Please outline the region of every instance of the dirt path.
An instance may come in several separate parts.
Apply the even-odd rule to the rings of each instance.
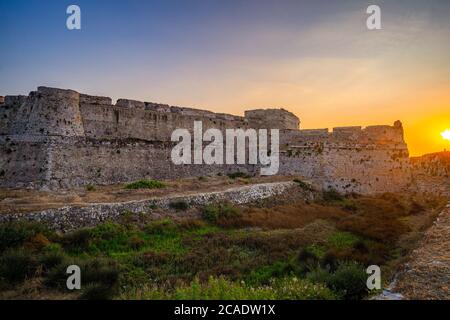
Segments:
[[[20,189],[0,189],[0,214],[4,214],[34,212],[43,210],[60,208],[66,206],[83,206],[96,203],[113,203],[135,201],[156,197],[169,196],[180,194],[186,195],[202,192],[209,192],[225,190],[229,188],[262,183],[292,181],[293,177],[274,176],[266,177],[254,177],[246,179],[241,178],[231,179],[225,176],[220,176],[200,179],[196,178],[164,181],[166,188],[158,189],[150,189],[130,190],[124,189],[124,185],[96,186],[93,190],[89,191],[84,188],[77,188],[72,190],[50,191],[43,191]]]
[[[412,253],[409,261],[399,275],[393,291],[401,293],[406,299],[450,299],[450,203],[438,217],[433,226],[427,230],[419,247]]]

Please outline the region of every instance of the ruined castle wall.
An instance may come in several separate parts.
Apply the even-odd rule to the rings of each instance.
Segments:
[[[255,110],[251,110],[245,111],[245,118],[248,120],[250,128],[282,129],[298,130],[300,125],[299,119],[293,114],[283,109],[257,109]]]
[[[149,141],[170,141],[172,133],[175,129],[182,128],[193,132],[194,121],[202,121],[203,129],[216,128],[223,130],[227,128],[237,128],[246,126],[246,121],[241,117],[234,117],[226,118],[222,116],[206,116],[202,114],[196,115],[192,112],[185,114],[181,112],[161,112],[128,105],[124,107],[124,101],[120,106],[104,105],[81,104],[80,107],[86,137],[101,139],[122,139],[126,138],[139,139]]]
[[[325,145],[322,150],[315,147],[298,149],[294,148],[282,153],[280,159],[280,174],[300,175],[314,182],[325,189],[333,188],[341,192],[374,193],[404,190],[411,182],[411,175],[409,165],[409,160],[404,151],[379,148],[364,147],[364,148],[345,147],[334,145]]]
[[[255,128],[280,129],[280,174],[299,175],[322,187],[331,187],[341,191],[367,193],[374,192],[395,191],[407,185],[410,180],[408,150],[403,138],[403,128],[398,121],[393,126],[341,127],[332,129],[298,130],[299,119],[285,110],[263,109],[247,111],[245,117],[214,113],[207,111],[125,99],[120,99],[114,106],[110,98],[85,95],[74,91],[40,87],[28,96],[6,96],[4,104],[0,105],[0,186],[15,186],[65,188],[90,184],[112,184],[144,179],[166,179],[224,174],[239,171],[255,174],[260,173],[257,165],[188,165],[174,166],[170,156],[174,143],[170,141],[172,132],[176,129],[187,129],[192,132],[194,121],[202,121],[204,131],[210,128],[224,130],[228,128]]]
[[[75,136],[80,136],[84,135],[84,131],[79,108],[79,93],[71,90],[57,90],[43,87],[39,87],[37,92],[31,92],[25,101],[21,101],[14,119],[11,120],[9,126],[9,134],[36,135],[45,135],[50,136],[54,135]]]
[[[334,128],[331,133],[327,129],[309,130],[285,130],[280,135],[281,156],[280,174],[297,174],[313,181],[324,188],[332,188],[342,192],[371,193],[402,190],[411,184],[411,172],[408,149],[403,140],[403,131],[401,124],[397,123],[392,126],[374,126],[365,128],[357,127],[350,127]]]
[[[342,192],[373,193],[380,193],[388,191],[400,191],[405,189],[405,187],[411,183],[408,154],[401,149],[395,150],[376,147],[372,148],[369,146],[361,149],[349,148],[342,149],[338,147],[330,148],[326,148],[323,153],[324,163],[326,170],[325,188],[331,187]]]
[[[48,178],[48,167],[50,159],[49,152],[49,143],[47,138],[43,137],[4,136],[0,136],[0,186],[5,187],[25,187],[40,188],[45,185]]]
[[[171,160],[171,153],[174,143],[158,141],[128,140],[103,140],[84,138],[75,138],[53,137],[52,152],[51,174],[48,181],[49,187],[55,189],[89,185],[105,185],[123,183],[144,179],[175,179],[179,178],[223,175],[238,171],[254,174],[258,172],[256,165],[174,165]]]
[[[10,127],[13,119],[15,119],[18,108],[16,108],[13,106],[6,105],[2,105],[1,107],[0,105],[0,135],[8,135],[10,131]]]

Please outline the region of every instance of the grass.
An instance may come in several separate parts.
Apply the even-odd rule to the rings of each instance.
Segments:
[[[252,286],[248,285],[243,282],[236,282],[230,281],[222,277],[210,277],[206,282],[202,282],[197,278],[188,284],[180,286],[174,290],[168,290],[155,286],[142,288],[121,297],[125,299],[176,300],[331,300],[336,299],[336,295],[332,291],[322,284],[315,284],[307,280],[294,277],[290,277],[274,280],[270,284],[262,286]]]
[[[210,222],[224,225],[228,219],[231,219],[240,217],[240,210],[232,204],[228,203],[223,203],[219,204],[210,204],[203,207],[202,211],[202,215],[204,219]]]
[[[294,203],[288,203],[271,207],[260,207],[254,206],[243,210],[241,215],[237,215],[226,219],[225,224],[231,227],[259,227],[270,230],[279,229],[290,229],[303,227],[319,219],[334,220],[338,220],[348,215],[348,213],[341,209],[324,205],[317,203],[310,203],[296,202]]]
[[[127,189],[133,190],[138,189],[159,189],[167,187],[165,186],[167,185],[162,182],[157,180],[141,180],[125,185],[124,188]]]
[[[328,240],[327,238],[327,242],[329,246],[338,250],[342,250],[351,248],[352,247],[358,242],[359,238],[353,234],[348,232],[338,231],[329,236]]]
[[[61,235],[54,233],[41,224],[15,222],[0,225],[0,298],[8,292],[17,292],[17,297],[24,297],[26,290],[18,290],[32,286],[40,299],[44,295],[88,299],[133,298],[152,299],[362,299],[368,294],[362,284],[364,267],[375,263],[385,268],[393,268],[396,262],[413,249],[421,234],[435,217],[433,209],[439,209],[442,203],[434,199],[387,194],[375,197],[359,196],[342,196],[341,200],[311,202],[289,201],[266,202],[246,207],[223,203],[205,206],[199,210],[203,218],[188,218],[180,220],[164,219],[143,222],[107,222],[90,229],[83,229]],[[65,290],[65,268],[70,264],[78,264],[85,274],[86,286],[76,295]],[[344,205],[352,203],[353,210],[345,210]]]

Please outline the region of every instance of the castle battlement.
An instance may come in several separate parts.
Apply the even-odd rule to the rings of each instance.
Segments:
[[[113,184],[148,178],[160,179],[211,175],[242,171],[252,174],[259,174],[259,165],[189,165],[177,166],[170,162],[170,154],[172,146],[171,135],[175,129],[182,128],[193,130],[194,121],[202,121],[203,129],[280,129],[280,174],[301,175],[325,187],[331,187],[344,191],[369,192],[385,191],[402,187],[408,183],[409,160],[401,123],[397,121],[393,126],[339,127],[331,129],[300,129],[300,120],[295,114],[283,109],[257,109],[245,111],[244,117],[185,107],[119,98],[114,105],[111,98],[81,94],[72,90],[40,87],[26,96],[5,96],[0,102],[0,186],[66,188],[91,184]]]

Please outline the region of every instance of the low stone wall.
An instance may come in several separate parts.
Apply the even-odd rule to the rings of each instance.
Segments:
[[[285,182],[267,183],[233,188],[222,191],[165,197],[118,203],[105,203],[93,204],[81,207],[65,207],[30,213],[0,215],[0,223],[19,220],[24,220],[42,222],[48,223],[51,228],[56,230],[65,232],[84,227],[92,227],[102,222],[118,220],[123,215],[131,212],[136,214],[141,213],[152,215],[155,210],[167,210],[168,213],[173,210],[169,207],[171,203],[183,201],[187,203],[191,206],[200,206],[211,203],[215,203],[226,201],[236,204],[243,204],[283,194],[285,192],[294,188],[298,188],[294,182]]]

